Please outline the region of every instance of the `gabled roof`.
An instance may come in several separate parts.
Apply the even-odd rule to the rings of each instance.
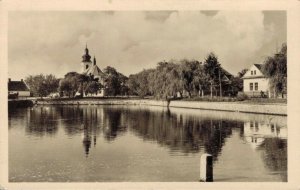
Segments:
[[[8,91],[29,91],[29,89],[25,83],[24,81],[9,81],[8,84]]]
[[[263,64],[253,64],[250,68],[242,77],[242,79],[246,79],[257,78],[266,78],[265,72],[263,70]],[[250,76],[251,69],[253,66],[256,67],[261,74],[257,74],[253,75],[251,74]]]
[[[92,75],[96,78],[99,77],[97,78],[105,77],[105,75],[97,65],[92,65],[88,70],[83,73],[87,75]]]
[[[263,64],[253,64],[262,72],[265,76],[265,74],[262,68],[263,68]]]

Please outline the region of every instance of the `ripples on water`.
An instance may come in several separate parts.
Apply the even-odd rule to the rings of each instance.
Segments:
[[[9,180],[13,182],[52,181],[62,182],[71,181],[89,182],[98,181],[198,181],[199,171],[199,159],[201,154],[206,153],[212,154],[214,159],[214,180],[219,181],[287,181],[287,132],[286,117],[265,115],[235,113],[173,108],[169,110],[159,107],[121,106],[37,106],[32,108],[9,110]]]

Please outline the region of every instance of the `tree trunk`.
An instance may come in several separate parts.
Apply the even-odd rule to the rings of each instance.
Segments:
[[[222,97],[222,87],[221,83],[220,70],[219,71],[219,81],[220,93],[220,97]]]
[[[211,83],[210,86],[210,96],[212,99],[212,82],[209,83]]]
[[[198,93],[199,97],[202,97],[202,93],[201,95],[202,91],[202,87],[203,86],[199,85],[199,92]]]

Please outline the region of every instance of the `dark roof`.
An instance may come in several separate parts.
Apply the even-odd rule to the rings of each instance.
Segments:
[[[263,70],[263,64],[253,64],[264,74],[265,74]]]
[[[224,69],[222,67],[222,72],[224,73],[226,77],[230,79],[231,77],[232,79],[233,75]]]
[[[24,81],[9,81],[8,84],[8,91],[29,91],[29,89],[25,83]]]

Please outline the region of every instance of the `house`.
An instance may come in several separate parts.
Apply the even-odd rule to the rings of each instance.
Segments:
[[[91,59],[91,56],[89,55],[89,51],[87,47],[88,46],[86,46],[84,55],[82,56],[81,69],[81,73],[87,76],[90,76],[97,80],[104,86],[105,86],[104,84],[106,76],[105,75],[101,70],[96,63],[96,59],[95,56],[92,63]],[[96,94],[90,95],[92,96],[96,96],[101,97],[105,96],[105,88],[101,88]],[[86,96],[85,94],[84,96]]]
[[[29,88],[23,80],[22,78],[21,81],[12,81],[9,77],[8,84],[8,94],[9,98],[27,97],[28,97],[32,96],[31,95]]]
[[[270,91],[269,80],[264,74],[262,68],[262,64],[253,64],[250,68],[244,75],[242,78],[243,80],[243,89],[244,93],[251,97],[270,97]]]

